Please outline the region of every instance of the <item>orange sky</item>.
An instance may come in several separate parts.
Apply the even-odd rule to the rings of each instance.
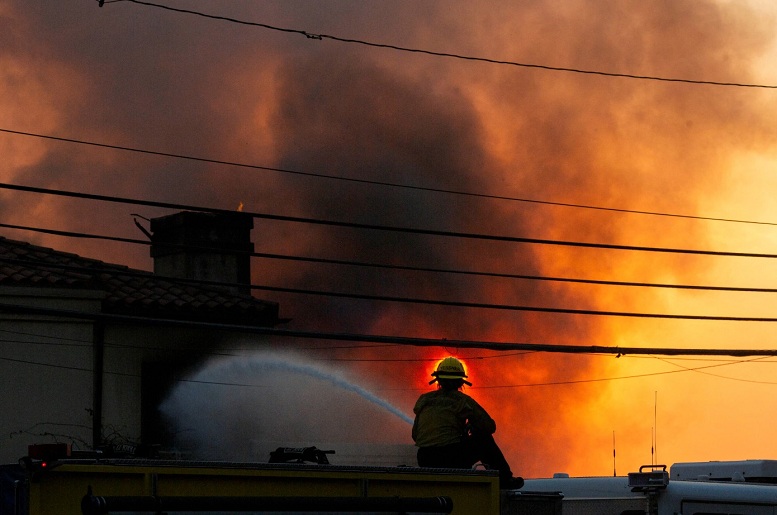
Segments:
[[[627,79],[466,61],[323,40],[157,9],[128,2],[109,2],[102,8],[87,0],[26,5],[0,0],[0,128],[329,175],[559,203],[775,223],[773,195],[777,160],[773,114],[777,98],[771,90]],[[469,361],[474,387],[469,390],[498,420],[497,438],[518,474],[533,477],[563,471],[575,474],[611,474],[614,433],[619,474],[655,460],[668,464],[685,460],[777,458],[770,427],[777,402],[774,358],[758,360],[525,354],[370,346],[365,349],[311,350],[306,356],[366,384],[409,413],[435,361],[451,351]],[[435,51],[568,68],[725,82],[775,84],[773,25],[777,13],[756,3],[674,0],[651,2],[526,1],[518,7],[500,2],[232,2],[166,0],[160,3],[281,27]],[[777,254],[775,226],[649,215],[435,193],[180,160],[0,133],[1,182],[225,208],[244,203],[247,211],[442,230],[627,245]],[[253,238],[258,251],[442,268],[619,281],[774,288],[774,259],[697,256],[461,240],[256,221]],[[268,293],[295,328],[443,338],[554,344],[708,348],[774,348],[775,323],[718,322],[547,314],[349,301]],[[488,303],[629,312],[772,317],[772,294],[581,285],[258,261],[253,262],[255,284]],[[0,190],[0,222],[139,238],[131,213],[159,217],[166,210],[69,200]],[[2,235],[146,269],[152,266],[146,249],[3,230]]]

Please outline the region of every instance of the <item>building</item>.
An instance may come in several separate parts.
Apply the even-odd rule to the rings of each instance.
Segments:
[[[280,324],[278,304],[253,298],[250,293],[251,217],[240,213],[217,213],[183,212],[152,220],[149,233],[155,272],[137,270],[0,237],[0,374],[3,386],[0,405],[0,463],[13,463],[26,453],[29,443],[69,443],[75,451],[109,446],[140,449],[166,441],[165,424],[156,408],[173,384],[224,344],[235,338],[234,325],[243,326],[247,332],[256,327],[271,327]]]

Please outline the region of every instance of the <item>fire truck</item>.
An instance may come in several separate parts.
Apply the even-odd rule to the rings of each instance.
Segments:
[[[678,463],[668,471],[664,465],[650,465],[624,477],[568,477],[562,474],[546,479],[527,479],[521,490],[500,490],[496,472],[479,469],[468,470],[430,469],[406,466],[332,465],[326,457],[335,451],[307,448],[277,448],[266,463],[229,462],[71,454],[56,445],[30,446],[30,453],[16,464],[0,466],[0,514],[27,515],[77,514],[144,514],[307,513],[413,514],[417,513],[499,515],[707,515],[716,514],[777,515],[777,461],[755,460],[728,462]]]
[[[391,513],[438,513],[499,515],[507,499],[500,489],[497,471],[426,469],[409,466],[336,465],[329,463],[328,455],[336,453],[314,447],[276,449],[265,463],[201,461],[152,457],[122,457],[115,454],[72,453],[63,445],[30,446],[28,456],[23,457],[18,464],[0,466],[0,514],[26,515],[131,513],[135,514],[244,513],[355,513],[368,514]],[[546,494],[536,494],[534,501],[546,501]],[[560,500],[560,495],[551,493],[549,501]]]

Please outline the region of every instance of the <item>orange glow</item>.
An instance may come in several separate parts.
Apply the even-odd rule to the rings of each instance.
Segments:
[[[439,58],[330,42],[297,41],[258,29],[187,18],[116,1],[99,10],[89,3],[67,9],[18,7],[0,0],[0,12],[12,21],[0,47],[0,126],[257,166],[256,170],[1,134],[2,181],[204,206],[251,206],[251,211],[378,225],[616,245],[777,253],[775,107],[773,90],[637,80]],[[456,340],[659,348],[772,348],[777,337],[776,324],[561,314],[400,302],[399,298],[628,313],[774,317],[774,294],[590,284],[389,269],[393,265],[532,276],[641,283],[776,288],[774,259],[720,257],[461,239],[261,221],[252,235],[258,252],[389,265],[385,269],[256,258],[252,263],[254,284],[392,298],[366,301],[259,291],[254,294],[278,302],[291,328]],[[409,412],[442,356],[453,355],[465,362],[473,386],[466,389],[497,421],[496,437],[517,474],[530,477],[555,473],[611,475],[614,432],[618,473],[624,474],[656,459],[665,462],[777,457],[770,419],[777,409],[774,360],[499,352],[449,347],[351,346],[295,341],[281,343],[342,367]],[[225,2],[211,8],[225,15],[439,50],[555,66],[659,76],[762,83],[777,73],[760,69],[774,63],[774,11],[734,2],[671,0],[629,2],[529,2],[451,2],[442,7],[415,2],[391,2],[380,8],[350,3],[330,12]],[[1,191],[3,222],[138,238],[125,207]],[[147,248],[8,231],[4,235],[142,269],[152,268]],[[490,197],[447,194],[422,188],[479,193]],[[140,214],[150,217],[169,213],[149,208]],[[728,219],[764,221],[759,224],[733,223]]]

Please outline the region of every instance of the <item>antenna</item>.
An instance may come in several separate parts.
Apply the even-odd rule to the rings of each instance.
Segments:
[[[616,447],[615,432],[613,429],[613,477],[617,477],[616,470]]]
[[[657,390],[654,393],[654,436],[653,447],[655,451],[655,460],[653,463],[655,466],[658,462],[657,457]]]

